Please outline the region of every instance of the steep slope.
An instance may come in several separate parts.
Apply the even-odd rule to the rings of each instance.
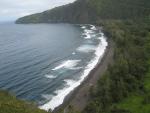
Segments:
[[[24,101],[16,99],[16,97],[12,96],[7,92],[3,91],[0,91],[0,113],[46,113],[48,112],[39,109],[34,105],[30,103],[28,103]]]
[[[139,18],[149,14],[150,9],[149,5],[150,7],[150,1],[148,0],[90,0],[89,3],[91,7],[95,8],[97,14],[99,18],[108,19],[124,19],[137,18],[137,17]]]
[[[150,10],[149,5],[150,7],[150,1],[148,0],[105,0],[77,0],[76,2],[63,6],[58,7],[51,10],[44,11],[44,12],[27,16],[24,17],[17,20],[16,23],[55,23],[59,22],[76,23],[97,23],[95,22],[104,19],[121,19],[140,18],[146,15],[146,16],[150,14]]]
[[[97,14],[93,13],[93,9],[89,8],[87,0],[79,0],[74,3],[69,4],[64,6],[57,7],[51,10],[48,10],[41,13],[31,15],[21,18],[16,21],[16,23],[55,23],[60,22],[77,23],[88,23],[90,21],[96,21],[96,15]]]
[[[148,70],[150,67],[149,63],[150,53],[150,17],[146,22],[144,17],[150,15],[150,0],[88,0],[79,0],[74,3],[49,10],[42,13],[35,14],[24,17],[17,20],[16,23],[38,23],[42,22],[46,23],[55,22],[83,23],[97,23],[97,25],[103,25],[105,29],[109,35],[114,41],[116,46],[115,50],[114,61],[114,65],[110,66],[104,77],[100,79],[97,85],[96,89],[91,88],[91,99],[89,104],[83,112],[84,113],[146,113],[150,112],[149,106],[150,106],[149,76],[145,78],[147,73],[150,75]],[[24,109],[27,107],[21,106],[17,104],[16,100],[11,102],[11,98],[7,95],[0,94],[0,113],[11,113],[6,111],[8,110],[17,113],[14,108],[20,109]],[[105,20],[101,23],[97,22],[100,20]],[[36,113],[44,113],[43,111],[39,111]],[[139,21],[131,20],[131,19],[135,19]],[[123,20],[117,20],[121,18]],[[31,113],[35,112],[33,109],[32,112]],[[145,84],[145,79],[147,80]],[[147,110],[148,112],[143,111]]]
[[[98,24],[102,25],[103,24],[104,31],[107,31],[107,35],[111,38],[112,38],[115,44],[114,57],[113,56],[114,63],[108,67],[108,69],[104,75],[99,80],[96,87],[92,88],[90,97],[91,99],[88,105],[82,113],[150,113],[150,83],[149,79],[150,73],[149,75],[150,64],[149,66],[150,60],[150,18],[142,18],[144,19],[136,20],[123,20],[125,21],[119,20],[112,20],[104,21]]]

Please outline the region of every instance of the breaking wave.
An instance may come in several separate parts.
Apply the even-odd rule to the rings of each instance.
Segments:
[[[77,52],[81,52],[85,53],[94,52],[95,57],[90,61],[89,62],[81,74],[82,74],[79,79],[79,80],[66,79],[64,80],[65,84],[65,87],[56,91],[55,92],[56,96],[55,94],[50,101],[45,104],[41,106],[40,105],[40,109],[43,109],[47,111],[50,109],[53,110],[57,107],[62,104],[66,96],[77,87],[81,84],[91,71],[100,61],[102,58],[104,54],[108,44],[106,39],[104,35],[100,30],[98,33],[99,35],[100,33],[99,37],[96,33],[95,35],[98,40],[99,40],[99,44],[97,46],[93,45],[82,45],[76,49]],[[59,65],[53,69],[51,70],[58,70],[63,68],[72,69],[78,68],[78,69],[83,67],[78,67],[78,64],[82,61],[80,60],[66,60],[68,61],[64,61]],[[84,26],[80,27],[85,30],[83,31],[85,36],[84,38],[87,39],[91,39],[95,29],[96,30],[98,29],[95,26],[91,25],[90,24],[90,29],[85,29],[88,27]],[[75,51],[74,53],[76,53]]]

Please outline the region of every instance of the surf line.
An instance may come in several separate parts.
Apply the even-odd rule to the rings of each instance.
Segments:
[[[108,45],[106,38],[102,32],[103,31],[99,31],[101,34],[101,36],[97,37],[100,41],[99,44],[95,50],[95,58],[92,59],[86,67],[82,74],[82,76],[81,76],[79,81],[69,80],[64,80],[66,83],[68,87],[65,87],[62,89],[55,91],[56,95],[52,97],[52,99],[48,102],[38,108],[48,111],[51,110],[49,109],[53,110],[57,107],[62,104],[66,96],[77,87],[81,84],[84,80],[99,62],[100,61],[102,57],[105,52],[106,49]],[[95,28],[92,24],[91,28],[95,30],[96,26]],[[64,65],[60,65],[59,67],[56,68],[64,67]],[[86,29],[87,28],[82,26],[82,28]]]

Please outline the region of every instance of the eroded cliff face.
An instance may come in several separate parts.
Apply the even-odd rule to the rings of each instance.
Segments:
[[[150,15],[150,10],[149,6],[150,4],[150,0],[133,0],[135,1],[127,0],[77,0],[76,2],[66,5],[54,8],[55,9],[48,10],[41,13],[39,13],[23,17],[17,20],[16,23],[79,23],[77,24],[84,23],[95,23],[100,20],[103,19],[122,19],[139,18],[145,16]]]

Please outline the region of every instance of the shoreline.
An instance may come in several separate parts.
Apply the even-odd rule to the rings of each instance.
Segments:
[[[110,38],[106,37],[107,43],[108,43],[108,46],[107,46],[105,51],[101,59],[100,58],[97,64],[91,71],[82,83],[76,88],[66,96],[63,102],[63,104],[62,104],[53,110],[54,113],[58,113],[57,112],[62,110],[63,108],[66,112],[67,108],[67,106],[69,106],[73,107],[73,109],[80,111],[82,111],[85,107],[86,106],[88,101],[90,97],[89,96],[89,91],[91,87],[92,86],[96,86],[97,82],[102,75],[104,74],[107,69],[108,65],[113,62],[113,58],[114,50],[113,46],[114,46],[113,42]],[[105,35],[106,36],[108,35],[104,33]],[[97,28],[100,29],[100,27]]]

